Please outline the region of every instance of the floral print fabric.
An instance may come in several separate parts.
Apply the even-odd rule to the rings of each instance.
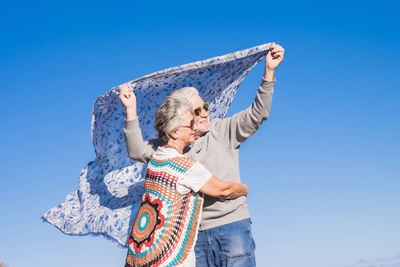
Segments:
[[[125,109],[118,97],[119,93],[118,87],[114,87],[104,95],[98,97],[94,106],[91,126],[93,143],[96,155],[96,160],[90,162],[80,173],[79,189],[67,195],[65,202],[47,211],[42,218],[59,229],[66,234],[73,235],[102,235],[117,242],[122,246],[126,247],[130,229],[140,205],[144,187],[146,165],[130,159],[127,154],[123,131],[125,124]],[[156,72],[128,82],[137,96],[137,110],[144,140],[153,139],[156,135],[153,125],[156,109],[163,101],[165,97],[175,90],[187,86],[196,87],[204,101],[209,103],[211,119],[224,117],[241,82],[253,67],[266,55],[272,44],[268,43],[248,49],[209,59],[175,67]]]

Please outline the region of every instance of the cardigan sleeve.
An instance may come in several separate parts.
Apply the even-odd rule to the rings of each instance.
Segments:
[[[137,118],[133,120],[127,121],[124,130],[125,140],[129,157],[134,160],[147,164],[151,157],[153,155],[160,143],[158,139],[154,139],[146,141],[144,141],[142,135],[138,120]]]

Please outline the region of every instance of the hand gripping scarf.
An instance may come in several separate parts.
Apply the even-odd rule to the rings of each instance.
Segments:
[[[125,124],[125,109],[118,97],[119,93],[118,87],[113,87],[109,92],[97,98],[93,110],[91,130],[96,159],[90,162],[80,173],[79,189],[67,195],[65,202],[47,211],[42,218],[66,234],[71,235],[101,235],[118,242],[121,246],[126,247],[130,229],[140,205],[143,192],[146,165],[130,159],[127,154],[123,131]],[[211,119],[224,117],[241,82],[254,66],[266,55],[272,44],[268,43],[248,49],[205,60],[170,68],[150,74],[129,82],[137,98],[137,107],[143,138],[147,140],[157,137],[153,125],[155,112],[166,96],[175,90],[187,86],[191,86],[197,88],[204,101],[209,103]]]

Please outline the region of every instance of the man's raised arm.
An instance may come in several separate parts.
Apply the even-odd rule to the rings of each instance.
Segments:
[[[152,155],[155,151],[159,145],[157,140],[144,141],[142,135],[138,120],[136,104],[136,97],[134,93],[129,90],[129,84],[124,84],[119,86],[120,93],[119,98],[125,107],[126,109],[126,125],[124,129],[125,140],[127,147],[127,151],[130,158],[137,161],[147,164]]]
[[[284,50],[280,45],[274,44],[266,56],[264,73],[261,85],[258,88],[255,99],[251,106],[245,110],[234,115],[232,117],[221,120],[217,120],[214,125],[212,134],[214,134],[215,138],[233,148],[237,147],[248,138],[259,128],[262,122],[268,118],[272,100],[273,92],[273,88],[275,81],[274,76],[275,70],[282,60],[283,60]]]

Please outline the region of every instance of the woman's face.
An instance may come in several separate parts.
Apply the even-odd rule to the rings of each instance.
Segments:
[[[193,143],[195,141],[194,134],[194,118],[191,112],[187,111],[181,116],[181,125],[176,132],[177,134],[177,138],[182,141],[183,141],[187,144]]]

